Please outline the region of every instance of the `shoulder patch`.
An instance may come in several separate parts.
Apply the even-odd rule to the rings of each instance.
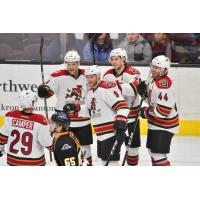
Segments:
[[[161,78],[155,81],[157,87],[161,89],[167,89],[171,87],[172,83],[171,79],[167,76],[163,77],[161,77]]]
[[[140,72],[138,70],[131,66],[128,66],[126,67],[124,72],[125,72],[131,75],[140,74]]]
[[[85,70],[84,69],[80,69],[81,73],[81,75],[85,75]]]
[[[112,88],[116,86],[116,83],[115,82],[107,81],[102,81],[99,86],[99,87],[107,89]]]
[[[52,78],[53,77],[65,76],[69,75],[67,71],[68,70],[61,70],[57,71],[51,74]]]
[[[42,116],[44,115],[38,114],[34,114],[32,117],[33,121],[37,122],[43,125],[48,125],[48,121],[47,121],[46,117]]]
[[[8,117],[17,117],[21,115],[21,112],[18,110],[12,110],[14,111],[9,111],[8,114],[7,112],[5,116]]]
[[[104,75],[104,76],[108,74],[113,74],[114,73],[114,69],[110,69],[106,71]]]

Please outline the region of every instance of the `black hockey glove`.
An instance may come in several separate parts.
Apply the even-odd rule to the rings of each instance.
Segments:
[[[67,104],[63,107],[63,111],[67,114],[75,114],[79,112],[81,108],[80,109],[80,104],[69,103]]]
[[[137,90],[139,94],[140,95],[146,97],[147,97],[147,86],[145,82],[146,81],[144,81],[140,82],[137,86]]]
[[[0,151],[0,156],[1,158],[4,154],[4,151]]]
[[[38,86],[38,96],[41,98],[45,98],[49,96],[50,88],[48,85],[42,84]]]
[[[126,135],[125,133],[127,129],[127,119],[123,116],[118,116],[115,118],[114,127],[115,131],[116,129],[116,134],[118,138],[118,142],[121,144],[125,141]]]

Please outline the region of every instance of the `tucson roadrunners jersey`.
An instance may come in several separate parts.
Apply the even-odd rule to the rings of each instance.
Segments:
[[[139,102],[140,98],[137,92],[137,84],[139,83],[140,79],[140,73],[136,68],[135,70],[132,66],[128,66],[124,68],[120,75],[117,75],[115,70],[114,69],[110,69],[104,74],[103,79],[105,81],[113,81],[113,82],[117,81],[120,83],[122,90],[122,94],[127,103],[130,108],[130,112],[128,117],[128,121],[129,123],[135,121],[136,116],[139,110]]]
[[[56,72],[52,74],[50,79],[47,83],[52,91],[56,94],[57,98],[56,109],[59,110],[63,110],[63,106],[68,103],[79,103],[81,106],[81,110],[75,115],[70,115],[71,123],[70,127],[80,127],[88,125],[90,122],[90,118],[87,107],[84,104],[85,96],[87,92],[87,83],[86,79],[84,75],[84,70],[80,69],[79,68],[79,73],[77,78],[76,78],[68,73],[67,70],[61,70]]]
[[[149,126],[149,129],[154,130],[166,130],[170,132],[175,133],[178,131],[179,121],[179,117],[177,112],[177,108],[176,104],[175,97],[172,80],[167,76],[164,76],[156,80],[152,80],[149,85],[148,90],[148,101],[151,108],[149,112],[148,122]]]
[[[9,112],[5,115],[5,121],[4,125],[0,130],[0,146],[7,144],[7,164],[16,166],[20,165],[35,166],[45,165],[44,147],[49,148],[47,149],[52,150],[52,143],[53,143],[51,135],[50,137],[49,127],[47,121],[45,117],[39,114],[28,114],[18,110],[13,111]]]
[[[122,116],[127,117],[130,111],[128,105],[125,101],[123,97],[121,96],[121,92],[115,83],[111,82],[107,82],[101,81],[95,89],[90,89],[86,97],[86,102],[89,109],[91,113],[91,116],[95,131],[99,140],[101,141],[111,137],[115,135],[113,127],[113,124],[116,116]]]

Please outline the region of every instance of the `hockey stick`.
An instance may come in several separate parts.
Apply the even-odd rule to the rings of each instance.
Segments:
[[[108,166],[109,163],[112,155],[114,155],[114,153],[116,149],[118,142],[119,134],[118,134],[112,148],[108,158],[105,165],[103,166]]]
[[[140,102],[139,107],[139,112],[137,114],[135,121],[134,128],[129,137],[128,143],[127,145],[125,154],[123,159],[122,166],[126,165],[125,164],[126,159],[128,154],[128,151],[132,142],[133,138],[134,135],[136,130],[139,118],[140,117],[142,104],[145,98],[145,96],[143,95]],[[147,86],[148,85],[151,78],[151,70],[149,70],[148,77],[146,81]]]
[[[40,60],[41,70],[42,82],[44,85],[44,77],[43,62],[43,56],[42,52],[44,43],[44,39],[42,35],[41,37],[40,50]],[[47,105],[47,101],[45,97],[44,99],[44,105],[45,107],[44,108],[47,120],[48,120],[48,114]],[[50,151],[49,150],[50,160],[52,163],[52,152]]]

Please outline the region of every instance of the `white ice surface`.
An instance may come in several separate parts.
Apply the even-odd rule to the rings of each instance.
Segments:
[[[200,137],[177,137],[177,136],[173,138],[171,146],[171,152],[168,157],[171,162],[171,165],[176,166],[200,166]],[[141,139],[141,141],[142,145],[140,149],[140,155],[139,166],[149,166],[151,165],[150,158],[148,154],[148,152],[145,146],[146,144],[146,138],[144,135]],[[101,161],[98,157],[97,159],[96,150],[96,137],[94,137],[94,143],[92,146],[93,164],[96,166],[100,166],[101,164],[102,166]],[[47,150],[45,150],[46,154],[47,164],[49,166],[55,166],[55,162],[49,162],[49,155]],[[0,158],[0,165],[6,165],[6,157],[4,154],[4,156]],[[125,151],[125,147],[124,144],[122,148],[121,159],[122,159],[124,155]]]

